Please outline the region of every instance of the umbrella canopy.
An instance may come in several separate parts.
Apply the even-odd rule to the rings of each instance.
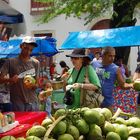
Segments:
[[[38,45],[38,47],[34,48],[34,49],[31,55],[33,56],[37,56],[42,54],[48,57],[52,56],[58,53],[58,50],[56,48],[56,40],[54,38],[46,37],[41,38],[37,37],[35,38]],[[21,51],[20,47],[19,47],[22,41],[22,38],[17,38],[19,39],[14,39],[7,41],[0,41],[0,58],[7,58],[14,57],[18,55],[19,55],[20,51]]]
[[[70,33],[68,37],[63,44],[62,43],[61,49],[66,49],[83,48],[97,48],[109,46],[116,47],[134,46],[136,46],[140,45],[140,37],[139,39],[140,31],[140,26],[132,26],[130,27],[116,28],[112,29],[96,30],[90,31],[72,32]]]
[[[11,7],[5,2],[2,0],[0,0],[0,20],[1,22],[10,24],[21,23],[23,22],[23,15],[18,11]]]

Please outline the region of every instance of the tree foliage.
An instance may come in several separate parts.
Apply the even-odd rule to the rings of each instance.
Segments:
[[[48,8],[44,14],[41,19],[41,22],[48,22],[59,15],[64,14],[66,15],[66,19],[67,18],[71,16],[78,17],[76,18],[81,18],[82,15],[85,14],[85,24],[87,24],[92,21],[95,17],[97,17],[105,12],[114,2],[114,0],[35,0],[35,1],[47,3],[51,3],[53,4],[49,7]]]

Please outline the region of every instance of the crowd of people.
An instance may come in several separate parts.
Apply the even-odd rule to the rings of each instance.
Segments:
[[[60,65],[62,69],[62,71],[60,75],[60,79],[65,83],[63,89],[65,94],[69,91],[73,96],[64,98],[69,98],[64,101],[67,105],[67,108],[77,108],[85,106],[89,107],[93,107],[92,97],[94,99],[96,94],[102,94],[102,99],[98,107],[104,107],[109,108],[113,113],[113,101],[114,103],[113,92],[114,84],[117,80],[118,85],[123,89],[128,89],[133,88],[133,83],[125,83],[125,78],[130,76],[128,69],[123,63],[123,58],[115,59],[115,49],[112,47],[106,47],[99,51],[95,52],[94,58],[87,54],[86,49],[74,49],[71,54],[65,56],[69,57],[73,65],[72,69],[67,65],[65,61],[60,61]],[[48,97],[51,96],[52,90],[53,90],[49,79],[42,79],[43,87],[40,86],[39,79],[40,64],[38,60],[30,56],[34,48],[38,46],[34,38],[29,36],[23,38],[21,45],[20,43],[21,52],[18,57],[14,58],[10,58],[6,60],[1,66],[0,71],[0,85],[4,84],[9,89],[0,91],[0,92],[6,94],[2,98],[4,98],[4,101],[1,98],[0,106],[1,111],[39,111],[39,103],[42,101],[48,102]],[[26,87],[24,84],[23,80],[26,75],[30,75],[35,78],[36,83],[30,83],[30,86]],[[56,68],[56,64],[53,62],[50,68],[50,72],[51,80],[53,80],[54,74],[57,74]],[[139,78],[139,64],[138,64],[133,80]],[[39,89],[40,87],[40,91],[38,90],[38,94],[36,94],[36,89]],[[138,99],[138,106],[140,106],[140,102]],[[6,95],[8,97],[5,99]],[[140,97],[137,98],[140,99]]]

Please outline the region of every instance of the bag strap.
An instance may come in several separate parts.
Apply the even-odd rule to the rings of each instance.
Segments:
[[[88,66],[86,66],[85,69],[84,81],[82,82],[85,83],[86,81],[86,77],[89,81],[88,74]]]
[[[78,72],[77,76],[74,82],[75,84],[77,82],[78,78],[83,67],[83,65]],[[74,71],[74,67],[72,70],[72,71],[69,76],[67,80],[69,79]]]
[[[87,65],[85,71],[84,84],[86,81],[86,77],[90,83],[88,73],[88,67]],[[98,90],[94,92],[96,93],[99,92],[97,93],[102,94],[101,88],[98,88]]]
[[[83,67],[84,66],[82,66],[79,71],[76,78],[74,83],[76,83],[80,74]]]

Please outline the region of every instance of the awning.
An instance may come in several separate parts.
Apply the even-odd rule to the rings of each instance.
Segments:
[[[0,21],[8,24],[22,23],[23,21],[23,15],[18,11],[11,7],[6,3],[2,0],[0,0]]]
[[[98,30],[87,31],[75,32],[71,32],[68,37],[64,42],[61,47],[61,49],[67,50],[65,49],[83,48],[97,48],[109,46],[116,47],[134,46],[139,46],[140,44],[140,26],[132,26],[130,27],[126,27],[110,29]]]

